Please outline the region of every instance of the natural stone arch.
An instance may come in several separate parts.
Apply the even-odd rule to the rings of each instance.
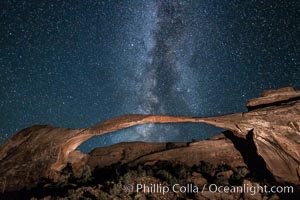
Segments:
[[[300,184],[300,151],[299,147],[300,139],[300,92],[292,90],[290,88],[266,93],[263,97],[252,100],[248,104],[249,112],[232,114],[228,115],[204,118],[177,116],[155,115],[128,115],[114,118],[85,129],[72,129],[60,128],[44,125],[35,126],[22,130],[0,146],[0,187],[1,191],[6,191],[20,189],[38,184],[42,178],[48,177],[54,179],[58,176],[60,171],[67,163],[70,155],[80,144],[94,136],[101,135],[139,124],[156,123],[182,123],[187,122],[204,123],[219,127],[232,132],[238,137],[246,139],[249,132],[253,134],[252,138],[257,150],[257,154],[263,158],[269,171],[278,182],[285,183]],[[206,141],[195,143],[194,145],[200,145]],[[217,143],[211,140],[211,144]]]

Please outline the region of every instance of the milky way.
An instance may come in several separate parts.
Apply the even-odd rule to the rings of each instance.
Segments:
[[[145,114],[158,113],[167,113],[172,111],[168,104],[173,101],[183,101],[182,96],[177,94],[181,88],[180,82],[184,82],[183,78],[184,74],[180,72],[185,69],[180,62],[184,59],[177,54],[182,48],[182,42],[184,35],[182,17],[180,12],[182,8],[181,8],[179,3],[156,3],[149,8],[153,18],[149,26],[152,28],[145,29],[146,33],[140,35],[144,35],[145,51],[145,59],[142,67],[143,71],[136,76],[137,80],[135,84],[137,85],[136,91],[138,98],[138,112]],[[146,125],[137,128],[137,132],[141,133],[140,136],[145,137],[149,136],[154,132],[162,132],[165,130],[158,130],[152,125]],[[187,109],[188,107],[184,101],[183,106]],[[189,68],[187,64],[185,68]]]
[[[193,36],[188,19],[184,15],[185,8],[186,6],[184,2],[178,1],[151,2],[147,1],[147,5],[143,11],[136,11],[138,19],[132,21],[135,23],[141,19],[140,13],[144,17],[140,20],[141,32],[135,33],[140,36],[138,43],[142,45],[139,51],[132,58],[135,62],[134,78],[131,83],[133,92],[137,98],[132,108],[136,113],[147,114],[171,114],[192,115],[198,113],[199,104],[196,98],[199,92],[195,86],[194,80],[198,79],[194,75],[193,70],[190,66],[191,58],[193,54]],[[165,138],[156,133],[169,133],[168,139],[175,140],[180,135],[179,127],[165,125],[161,126],[150,124],[137,127],[133,130],[124,131],[127,138],[131,140],[160,141],[165,141]],[[116,142],[120,140],[120,136],[116,135]],[[135,47],[134,43],[129,46]],[[134,132],[139,134],[132,134]]]
[[[1,2],[0,31],[0,143],[21,129],[37,124],[50,124],[54,126],[77,128],[87,127],[116,116],[133,113],[183,115],[198,117],[227,114],[246,110],[245,105],[248,100],[256,97],[265,89],[290,86],[300,89],[300,43],[298,37],[300,33],[300,4],[298,0],[284,1],[244,1],[240,0],[224,1],[215,0],[191,1],[170,0],[164,1],[152,0],[130,1],[101,1],[87,0],[83,1],[63,0],[44,1],[38,0],[5,0]],[[91,139],[79,148],[87,152],[96,146],[104,146],[123,141],[187,141],[204,139],[222,131],[206,125],[194,124],[151,124],[131,128],[107,135]]]

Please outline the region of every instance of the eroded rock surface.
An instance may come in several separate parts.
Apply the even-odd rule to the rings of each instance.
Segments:
[[[46,178],[54,181],[59,179],[60,172],[69,162],[78,169],[82,166],[88,164],[91,168],[108,166],[119,162],[134,166],[138,164],[152,164],[160,160],[167,160],[175,163],[179,162],[190,166],[204,160],[215,164],[226,163],[232,167],[248,165],[251,158],[260,159],[277,182],[282,183],[300,185],[300,92],[289,88],[264,92],[264,96],[248,102],[249,112],[204,118],[156,115],[130,115],[114,118],[85,129],[73,129],[57,128],[50,126],[34,126],[21,131],[1,145],[0,150],[0,192],[13,191],[28,187],[34,187]],[[126,143],[120,144],[109,147],[96,149],[88,155],[75,152],[76,148],[85,141],[96,135],[101,135],[135,125],[150,123],[183,123],[185,122],[206,123],[228,130],[228,132],[207,140],[191,143]],[[246,148],[251,147],[251,151],[244,150],[241,144],[245,144]],[[255,155],[246,155],[251,153]]]

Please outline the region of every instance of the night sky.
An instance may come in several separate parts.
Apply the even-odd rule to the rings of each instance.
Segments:
[[[300,6],[299,0],[279,1],[246,1],[242,0],[228,1],[221,0],[181,1],[162,1],[140,0],[133,1],[59,0],[1,0],[0,7],[0,143],[20,130],[35,124],[49,124],[60,127],[81,128],[90,126],[102,121],[119,115],[139,113],[146,114],[161,114],[199,116],[211,116],[246,111],[245,105],[248,100],[257,96],[266,89],[290,86],[300,89]],[[205,125],[194,124],[154,125],[149,124],[131,128],[92,139],[79,147],[85,152],[96,146],[103,146],[123,141],[187,141],[203,139],[216,134],[222,130]]]

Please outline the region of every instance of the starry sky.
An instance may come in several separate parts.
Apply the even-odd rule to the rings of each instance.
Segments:
[[[153,0],[120,1],[72,0],[2,0],[0,6],[0,144],[21,129],[37,124],[49,124],[60,127],[81,128],[90,126],[107,119],[120,115],[137,113],[146,114],[161,114],[199,116],[207,116],[227,114],[235,112],[246,111],[245,105],[248,100],[257,96],[266,89],[290,86],[300,89],[300,2],[296,0],[283,1],[205,0],[197,1],[167,0],[163,1]],[[222,130],[207,125],[191,124],[174,124],[156,125],[150,124],[134,127],[92,139],[81,145],[80,150],[88,151],[97,146],[104,146],[123,141],[188,141],[208,138]]]

